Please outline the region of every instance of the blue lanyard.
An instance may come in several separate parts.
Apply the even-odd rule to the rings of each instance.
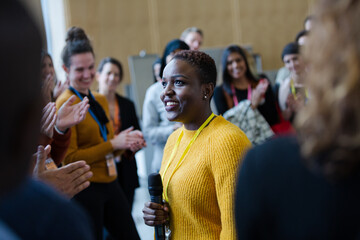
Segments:
[[[107,141],[107,133],[106,126],[105,124],[101,124],[97,117],[96,116],[90,108],[89,110],[88,110],[90,114],[97,123],[99,126],[101,134],[105,142]],[[79,92],[77,90],[70,86],[69,89],[75,93],[80,99],[82,102],[83,98]],[[89,94],[95,101],[95,99],[90,90],[89,89]]]

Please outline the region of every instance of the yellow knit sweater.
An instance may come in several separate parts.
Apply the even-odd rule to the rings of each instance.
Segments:
[[[172,239],[178,240],[187,239],[205,240],[216,239],[220,239],[227,240],[236,239],[233,204],[234,200],[234,189],[238,167],[245,152],[251,145],[247,137],[238,127],[227,121],[222,116],[217,116],[208,126],[204,128],[191,147],[180,166],[173,175],[169,183],[167,194],[168,194],[170,210],[170,228],[172,232]],[[163,177],[164,192],[168,180],[181,156],[196,131],[191,131],[181,128],[170,135],[164,150],[164,154],[160,173]],[[184,134],[176,154],[164,176],[163,175],[165,167],[169,159],[178,138],[183,129]]]
[[[93,177],[89,180],[92,182],[107,183],[115,180],[117,176],[108,176],[105,155],[115,152],[109,140],[113,138],[114,136],[112,125],[110,121],[105,125],[108,131],[107,137],[108,141],[104,142],[99,129],[98,125],[88,111],[85,118],[82,122],[71,128],[71,134],[70,143],[64,162],[66,164],[81,160],[85,160],[90,167],[93,173]],[[109,118],[108,102],[104,96],[95,92],[92,94],[96,100],[103,108],[108,118]],[[59,97],[56,102],[57,109],[69,98],[75,94],[67,88]],[[75,104],[80,103],[78,96],[74,103]]]

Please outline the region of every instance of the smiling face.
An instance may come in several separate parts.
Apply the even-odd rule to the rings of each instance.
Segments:
[[[237,80],[242,78],[245,76],[247,69],[245,61],[241,54],[240,54],[236,52],[231,52],[227,58],[227,70],[230,76],[233,80]]]
[[[199,50],[199,49],[201,46],[203,41],[203,37],[197,32],[191,32],[187,34],[184,40],[185,43],[189,46],[191,50]]]
[[[101,93],[108,92],[115,92],[118,85],[121,81],[120,76],[120,69],[114,64],[109,62],[103,65],[102,71],[97,73],[97,79],[99,83],[99,90]]]
[[[53,63],[51,58],[50,57],[46,55],[43,59],[41,67],[41,77],[43,81],[45,80],[48,75],[54,76],[55,74]]]
[[[286,54],[283,59],[285,66],[294,76],[298,76],[302,73],[304,69],[304,65],[300,54]]]
[[[88,94],[88,91],[90,87],[94,80],[95,74],[95,62],[93,54],[90,52],[85,52],[87,53],[82,53],[73,55],[70,59],[70,63],[71,63],[69,68],[65,67],[64,68],[68,75],[68,77],[70,81],[70,85],[78,91],[84,94]]]
[[[185,61],[174,59],[165,67],[162,82],[164,89],[160,97],[164,104],[167,112],[167,118],[171,121],[181,122],[187,124],[196,123],[198,116],[201,116],[208,103],[203,99],[206,84],[202,84],[194,68]]]

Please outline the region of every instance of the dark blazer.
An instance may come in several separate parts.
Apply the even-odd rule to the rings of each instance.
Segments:
[[[127,198],[129,193],[133,192],[139,186],[139,182],[137,172],[137,168],[136,161],[134,155],[131,151],[126,151],[121,157],[123,161],[117,164],[118,176],[118,180],[124,191]],[[132,126],[136,129],[140,130],[138,119],[136,113],[135,107],[132,101],[126,98],[116,94],[116,98],[118,102],[120,110],[121,127],[121,131],[122,131]],[[132,199],[129,204],[132,205]]]

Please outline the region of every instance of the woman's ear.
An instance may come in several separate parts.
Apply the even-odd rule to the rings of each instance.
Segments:
[[[211,99],[209,98],[213,95],[214,89],[214,84],[212,83],[205,83],[204,85],[203,83],[203,87],[202,91],[204,99]]]
[[[62,65],[63,70],[67,73],[69,73],[69,69],[65,66],[65,64]]]

